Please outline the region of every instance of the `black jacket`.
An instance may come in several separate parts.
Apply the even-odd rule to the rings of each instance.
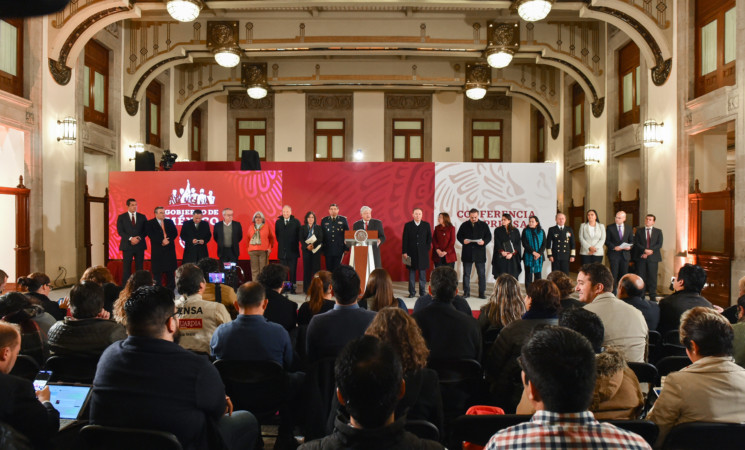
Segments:
[[[184,222],[181,230],[180,237],[184,242],[184,250],[182,260],[183,263],[196,263],[201,259],[209,257],[207,245],[212,236],[210,228],[209,222],[203,220],[199,224],[198,230],[193,219]],[[203,240],[205,244],[192,244],[193,239]]]
[[[486,247],[492,238],[489,226],[484,222],[480,220],[473,224],[469,221],[462,223],[459,228],[457,234],[457,240],[462,244],[462,251],[461,260],[468,263],[475,262],[482,263],[486,263]],[[484,239],[484,245],[480,245],[475,242],[471,242],[468,244],[463,243],[466,240],[475,241],[480,239]]]
[[[424,338],[430,351],[430,360],[459,359],[472,359],[477,361],[481,360],[482,345],[481,332],[477,320],[455,309],[451,302],[440,302],[435,300],[432,304],[413,315],[422,332]]]
[[[614,250],[615,247],[621,245],[622,243],[633,244],[633,239],[632,226],[628,224],[624,224],[623,235],[622,239],[619,237],[618,226],[614,223],[606,226],[606,239],[605,244],[607,247],[607,254],[609,259],[617,258],[621,258],[627,262],[631,259],[631,250],[624,250],[618,251]]]
[[[680,323],[680,316],[686,311],[695,307],[700,306],[712,308],[712,304],[697,292],[683,290],[675,292],[669,296],[661,300],[659,304],[660,314],[660,319],[658,327],[658,331],[663,335],[670,330],[678,330]]]
[[[296,328],[297,322],[297,314],[298,304],[273,290],[266,288],[266,294],[268,302],[267,306],[264,312],[264,317],[270,321],[281,325],[289,332]]]
[[[300,243],[299,236],[299,232],[301,225],[299,221],[295,217],[291,215],[286,225],[283,216],[279,216],[275,223],[275,235],[278,247],[278,260],[296,259],[300,257],[299,248]]]
[[[381,245],[385,242],[386,238],[384,232],[382,221],[371,218],[368,223],[368,231],[376,231]],[[376,268],[382,268],[382,262],[380,253],[380,249],[376,241],[371,244]],[[354,223],[352,229],[357,230],[364,229],[364,221],[361,219]]]
[[[230,222],[233,230],[232,239],[232,250],[235,255],[240,255],[240,242],[243,238],[243,232],[241,224],[236,221]],[[218,258],[222,258],[224,233],[223,229],[224,225],[223,220],[214,225],[213,234],[214,241],[216,242],[218,251]]]
[[[129,212],[126,212],[118,216],[117,221],[117,232],[120,237],[120,242],[119,249],[123,251],[143,251],[148,247],[145,241],[146,233],[146,225],[147,219],[145,215],[140,213],[136,213],[135,226],[132,225]],[[129,240],[130,237],[134,237],[136,236],[140,237],[140,242],[136,245],[132,245]]]
[[[35,448],[47,448],[49,440],[57,434],[59,426],[59,412],[54,409],[52,403],[41,403],[37,400],[32,383],[27,380],[10,375],[0,373],[0,421],[4,422],[25,436],[33,443]]]
[[[644,299],[640,297],[628,297],[626,298],[620,299],[633,306],[641,311],[647,323],[649,330],[656,330],[660,321],[660,307],[657,302]]]
[[[435,450],[445,448],[437,442],[421,439],[404,429],[405,419],[401,418],[388,426],[370,429],[361,429],[355,428],[348,424],[348,418],[336,418],[334,433],[319,440],[310,441],[297,448],[305,450],[324,450],[361,449],[377,450],[381,449],[392,450]]]
[[[151,242],[151,270],[154,272],[162,272],[175,271],[177,267],[177,261],[175,247],[175,239],[179,236],[176,227],[173,221],[166,218],[163,225],[169,241],[168,245],[163,246],[162,242],[164,238],[163,231],[158,223],[157,219],[152,219],[147,222],[147,235]]]
[[[411,269],[425,270],[429,268],[430,262],[430,255],[432,240],[432,231],[429,223],[425,221],[420,221],[419,227],[413,220],[405,224],[402,237],[402,253],[408,255],[411,259]]]

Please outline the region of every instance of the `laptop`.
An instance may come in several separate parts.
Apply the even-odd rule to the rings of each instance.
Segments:
[[[50,401],[54,407],[60,414],[60,425],[59,430],[63,430],[79,420],[87,420],[87,413],[86,409],[92,389],[92,385],[80,385],[53,383],[49,383],[48,386],[50,390]]]

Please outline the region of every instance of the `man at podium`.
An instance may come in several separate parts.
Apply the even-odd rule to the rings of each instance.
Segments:
[[[380,250],[379,246],[385,242],[385,236],[382,221],[371,218],[372,209],[368,206],[363,206],[360,210],[361,220],[356,221],[353,225],[353,230],[377,231],[377,240],[371,244],[374,260],[375,268],[382,268]]]

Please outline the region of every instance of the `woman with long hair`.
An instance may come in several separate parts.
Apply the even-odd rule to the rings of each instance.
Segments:
[[[444,265],[454,268],[457,258],[454,247],[456,240],[456,234],[455,227],[452,225],[449,214],[445,212],[441,212],[438,216],[438,225],[434,227],[433,236],[433,241],[432,258],[435,268]]]
[[[405,302],[401,299],[393,296],[393,286],[391,277],[385,269],[375,269],[370,273],[365,290],[359,303],[360,307],[374,311],[379,311],[388,306],[396,306],[408,312]]]
[[[93,282],[103,287],[104,291],[104,309],[110,313],[113,313],[113,305],[121,291],[122,287],[115,284],[111,273],[108,268],[100,265],[96,265],[88,268],[83,274],[79,282]]]
[[[18,278],[17,285],[19,292],[25,292],[29,300],[33,304],[40,305],[44,310],[57,320],[61,320],[66,316],[66,311],[60,308],[57,302],[50,300],[48,296],[52,289],[51,281],[48,275],[38,272],[34,272],[25,277]]]
[[[297,325],[308,325],[313,316],[332,310],[335,304],[331,290],[331,272],[321,270],[316,273],[309,285],[307,292],[306,301],[299,307]]]
[[[572,296],[575,291],[575,287],[568,275],[561,271],[556,270],[548,274],[547,279],[548,281],[552,281],[557,287],[559,289],[561,298],[560,302],[562,310],[577,307],[583,307],[584,305],[582,302]]]
[[[153,286],[154,282],[152,273],[147,270],[138,270],[130,276],[114,304],[113,311],[113,318],[118,322],[125,326],[126,326],[126,314],[124,309],[124,305],[127,300],[139,287],[146,286]]]
[[[488,303],[481,307],[478,320],[483,334],[490,330],[496,330],[495,333],[511,323],[521,318],[526,311],[525,303],[524,303],[518,280],[511,275],[507,274],[501,274],[495,281],[494,289],[492,294],[489,299]]]
[[[247,234],[248,244],[248,250],[252,275],[252,280],[257,280],[258,276],[262,269],[268,265],[269,256],[276,240],[272,226],[266,223],[265,215],[260,210],[253,214],[251,225],[250,223]]]
[[[529,216],[528,227],[523,230],[522,239],[522,244],[524,249],[523,258],[525,269],[525,286],[527,291],[533,279],[537,280],[542,278],[542,272],[546,242],[546,237],[536,216]]]
[[[512,224],[512,218],[510,214],[504,213],[501,220],[502,225],[494,229],[494,248],[492,260],[492,273],[496,279],[500,274],[505,273],[512,275],[514,278],[518,278],[521,271],[520,257],[521,255],[521,244],[520,233]]]
[[[322,228],[316,219],[316,215],[313,211],[309,211],[305,214],[304,223],[299,230],[299,238],[301,243],[303,263],[303,291],[307,294],[312,278],[320,269],[321,253],[318,248],[322,245],[323,235]]]
[[[580,255],[582,258],[582,264],[587,264],[595,262],[602,262],[603,256],[603,248],[606,238],[606,230],[603,224],[598,222],[597,212],[593,209],[589,209],[586,216],[587,221],[581,224],[579,229]]]

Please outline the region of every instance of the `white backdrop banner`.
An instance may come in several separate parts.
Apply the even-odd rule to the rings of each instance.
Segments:
[[[538,218],[544,231],[555,224],[555,218],[557,201],[556,186],[556,163],[435,163],[435,189],[433,226],[437,224],[437,215],[441,212],[447,212],[457,230],[461,224],[468,221],[468,211],[473,208],[480,210],[480,218],[489,225],[492,235],[492,241],[487,246],[487,258],[486,271],[489,283],[494,281],[491,271],[494,229],[501,225],[501,214],[508,213],[513,217],[513,225],[521,230],[527,226],[529,216],[534,215]],[[455,248],[458,256],[457,271],[462,277],[461,244],[456,242]],[[544,278],[550,270],[550,262],[545,261],[543,271]],[[477,280],[475,267],[472,271],[472,280]],[[524,278],[521,272],[520,281]]]

